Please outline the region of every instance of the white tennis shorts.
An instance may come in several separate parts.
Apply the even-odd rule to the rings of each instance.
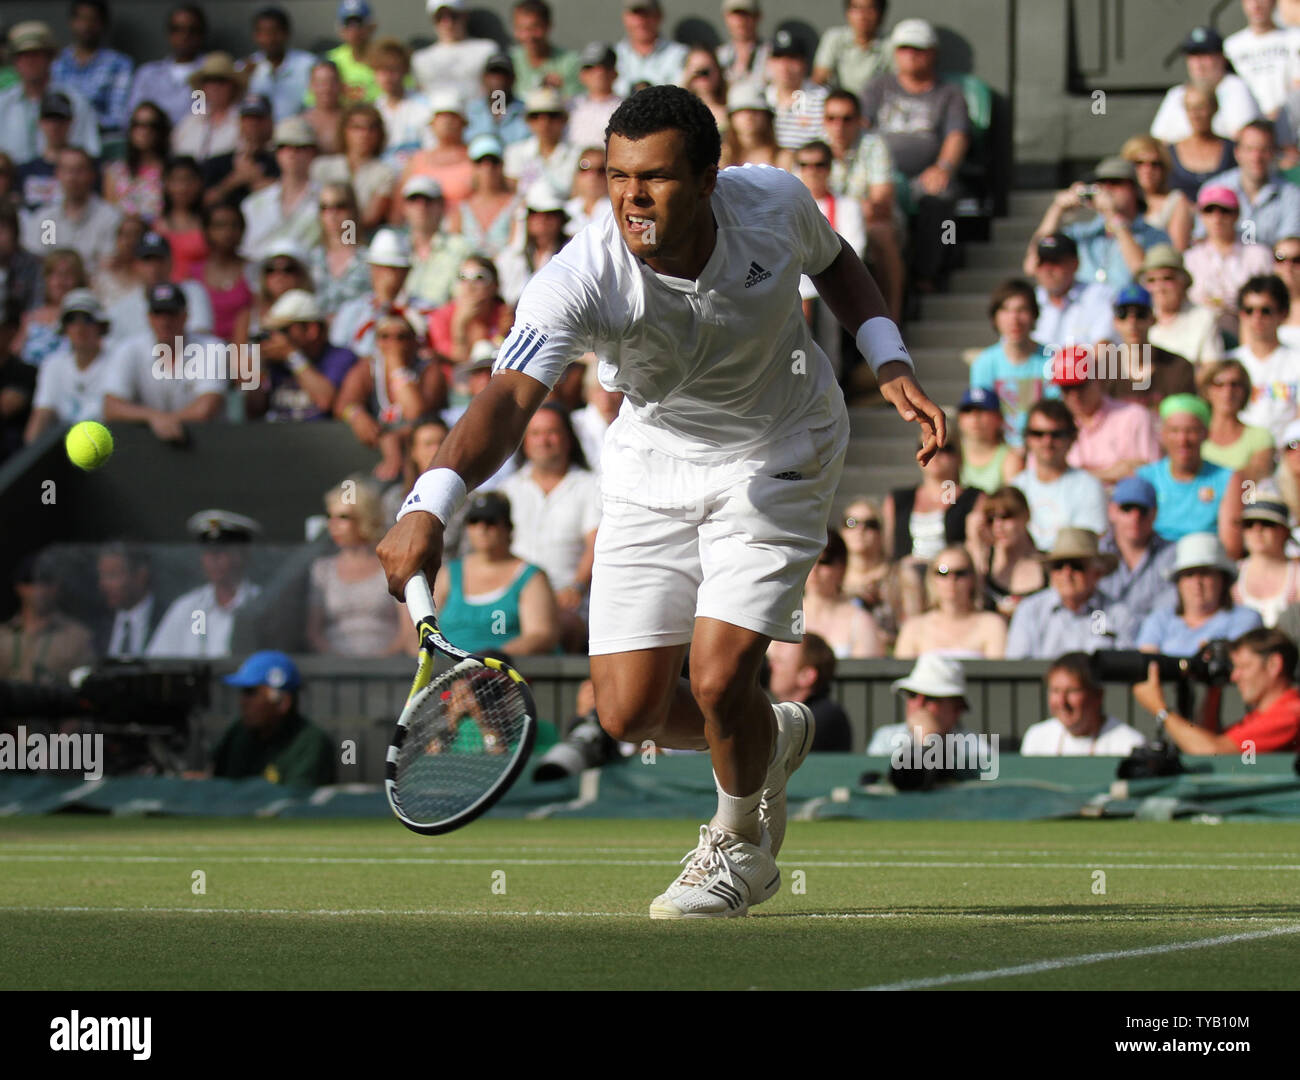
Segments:
[[[610,431],[601,459],[603,516],[597,534],[590,600],[590,655],[598,655],[689,643],[697,617],[710,617],[787,642],[801,641],[802,597],[806,579],[827,541],[827,523],[849,439],[848,414],[843,413],[826,427],[802,430],[748,455],[718,464],[704,464],[664,454],[639,443],[632,432]]]

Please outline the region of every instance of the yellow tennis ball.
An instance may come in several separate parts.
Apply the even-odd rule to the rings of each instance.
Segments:
[[[84,421],[72,426],[65,439],[65,446],[68,457],[78,467],[87,471],[97,469],[106,463],[113,451],[113,440],[109,429],[96,421]]]

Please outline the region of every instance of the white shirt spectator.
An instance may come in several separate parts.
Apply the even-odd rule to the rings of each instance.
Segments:
[[[155,360],[155,347],[159,344],[151,331],[128,339],[116,349],[111,359],[111,371],[105,382],[104,391],[126,401],[167,413],[179,411],[204,394],[215,393],[224,396],[231,382],[218,378],[200,378],[170,377],[173,369],[169,362]],[[183,348],[195,344],[203,346],[207,358],[225,357],[225,343],[212,335],[200,333],[183,337]],[[167,376],[161,378],[154,369],[158,363]],[[172,343],[167,343],[168,355],[173,351]],[[177,359],[184,364],[184,356]]]
[[[1036,341],[1049,345],[1094,344],[1100,341],[1118,341],[1112,306],[1114,290],[1101,282],[1086,283],[1077,280],[1065,294],[1065,305],[1059,308],[1050,300],[1046,288],[1039,286],[1035,288],[1040,314],[1032,336]]]
[[[32,403],[33,409],[50,409],[55,413],[60,423],[72,424],[86,420],[102,420],[104,388],[110,377],[112,366],[107,348],[102,348],[99,354],[86,369],[78,369],[71,349],[65,345],[57,349],[44,360],[38,370],[36,387]]]
[[[146,291],[142,286],[125,294],[106,309],[106,316],[111,326],[104,341],[105,351],[114,351],[131,338],[140,334],[148,324],[148,309]],[[199,281],[187,280],[177,284],[187,299],[186,334],[208,334],[212,332],[213,314],[210,298],[204,286]]]
[[[1238,75],[1246,82],[1262,112],[1269,117],[1282,107],[1300,75],[1300,31],[1277,29],[1259,35],[1247,27],[1225,38],[1224,53]]]
[[[88,273],[93,274],[101,261],[113,251],[122,214],[116,207],[92,193],[76,217],[68,215],[61,199],[28,212],[23,218],[22,245],[29,251],[38,255],[52,247],[71,247],[81,255]]]
[[[248,88],[248,93],[265,95],[271,101],[273,120],[277,122],[303,111],[311,70],[319,60],[314,54],[298,49],[288,49],[280,64],[274,68],[264,54],[256,52],[251,56],[252,65]]]
[[[1079,737],[1071,735],[1062,722],[1052,717],[1031,726],[1023,736],[1020,751],[1021,756],[1127,756],[1136,748],[1145,744],[1145,739],[1137,730],[1113,717],[1106,717],[1098,733],[1091,737]]]
[[[580,157],[580,148],[566,141],[561,141],[547,158],[542,157],[536,136],[531,136],[527,139],[505,146],[503,164],[506,177],[516,181],[516,189],[520,192],[527,192],[534,182],[541,178],[547,179],[557,194],[566,199],[571,195],[573,175]]]
[[[829,90],[807,79],[801,88],[795,91],[790,105],[785,107],[779,104],[776,86],[767,86],[766,99],[774,112],[774,127],[777,144],[784,149],[797,150],[810,141],[824,139],[823,119],[826,100]]]
[[[20,83],[0,91],[0,150],[9,155],[15,166],[22,165],[43,155],[46,145],[39,124],[40,100],[27,97]],[[66,94],[72,106],[73,117],[68,136],[68,144],[82,149],[96,159],[101,155],[101,146],[97,119],[93,106],[78,92],[66,86],[51,81],[46,92],[57,91]]]
[[[239,608],[259,595],[261,587],[251,582],[240,582],[230,605],[226,607],[217,604],[214,585],[205,585],[183,594],[171,604],[150,641],[145,654],[150,658],[173,657],[222,657],[230,655],[230,643],[235,616]],[[195,633],[195,612],[204,612],[203,634]]]
[[[1242,127],[1247,123],[1261,116],[1260,108],[1245,81],[1238,76],[1230,73],[1225,75],[1216,88],[1217,111],[1212,122],[1212,131],[1221,137],[1234,140]],[[1192,135],[1183,100],[1186,86],[1179,84],[1168,91],[1159,108],[1150,130],[1151,135],[1168,144],[1180,141]]]
[[[1044,483],[1038,477],[1033,463],[1013,478],[1012,484],[1023,492],[1029,505],[1031,515],[1028,529],[1037,549],[1045,552],[1051,550],[1059,529],[1066,527],[1080,527],[1104,536],[1108,527],[1105,491],[1100,481],[1085,471],[1071,468],[1055,481]]]
[[[592,223],[600,223],[611,217],[613,213],[611,201],[606,197],[598,201],[590,214],[584,210],[582,198],[576,196],[565,203],[565,209],[568,216],[568,221],[565,227],[566,234],[571,236],[575,235],[585,226]]]
[[[385,96],[381,95],[373,103],[380,114],[385,126],[386,142],[382,160],[400,173],[409,158],[424,146],[432,115],[430,102],[422,95],[413,95],[402,98],[395,106],[390,104]]]
[[[281,183],[278,181],[248,196],[239,204],[247,225],[240,255],[259,263],[272,241],[289,240],[308,250],[321,242],[319,219],[319,186],[313,183],[309,185],[307,190],[286,218],[281,206]]]
[[[239,115],[237,107],[231,107],[220,123],[214,124],[208,115],[189,114],[172,132],[172,153],[173,157],[188,156],[201,163],[210,158],[234,152],[239,144]]]
[[[1185,302],[1183,309],[1167,324],[1154,323],[1147,335],[1150,343],[1187,359],[1194,365],[1220,359],[1224,356],[1224,344],[1215,313],[1207,309]]]
[[[590,146],[604,146],[606,128],[611,117],[624,99],[616,95],[604,101],[592,101],[585,95],[579,95],[573,102],[569,111],[567,134],[567,141],[580,149]]]
[[[586,535],[598,527],[601,516],[600,482],[591,471],[572,468],[548,495],[533,481],[531,464],[526,464],[501,484],[499,489],[510,501],[513,532],[512,554],[544,569],[554,589],[560,590],[574,583],[586,544]]]
[[[626,38],[619,41],[615,46],[618,75],[614,85],[615,93],[624,97],[628,96],[634,86],[643,81],[651,85],[676,84],[681,74],[689,50],[685,45],[660,37],[650,55],[644,56],[637,52]]]
[[[1245,425],[1267,428],[1272,434],[1276,446],[1284,446],[1286,441],[1283,436],[1290,422],[1295,419],[1300,401],[1300,353],[1281,345],[1266,358],[1260,359],[1247,347],[1243,345],[1229,352],[1228,356],[1241,362],[1249,375],[1253,389],[1251,399],[1239,415],[1240,421]]]
[[[427,95],[439,90],[454,90],[465,102],[482,92],[482,80],[486,61],[500,49],[495,42],[483,39],[468,38],[454,43],[435,43],[414,53],[411,58],[411,70],[421,91]]]

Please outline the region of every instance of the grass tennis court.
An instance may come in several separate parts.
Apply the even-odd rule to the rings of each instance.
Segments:
[[[651,922],[647,903],[669,883],[699,827],[694,822],[486,820],[442,839],[423,839],[384,821],[118,819],[65,816],[6,820],[0,858],[0,988],[892,988],[900,984],[989,988],[1295,988],[1300,976],[1300,826],[1284,824],[847,822],[792,822],[782,861],[782,892],[745,919]],[[196,869],[205,873],[206,894],[191,891]],[[792,891],[796,870],[804,871],[804,894]]]

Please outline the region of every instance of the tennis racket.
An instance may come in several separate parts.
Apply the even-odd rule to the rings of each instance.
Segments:
[[[533,748],[537,727],[535,702],[522,675],[498,659],[470,654],[449,643],[440,633],[427,578],[419,572],[405,586],[405,603],[421,638],[416,675],[389,747],[386,768],[386,794],[394,814],[407,828],[425,835],[439,835],[468,824],[491,807],[519,776]],[[435,677],[434,667],[437,654],[451,661],[453,665]]]

